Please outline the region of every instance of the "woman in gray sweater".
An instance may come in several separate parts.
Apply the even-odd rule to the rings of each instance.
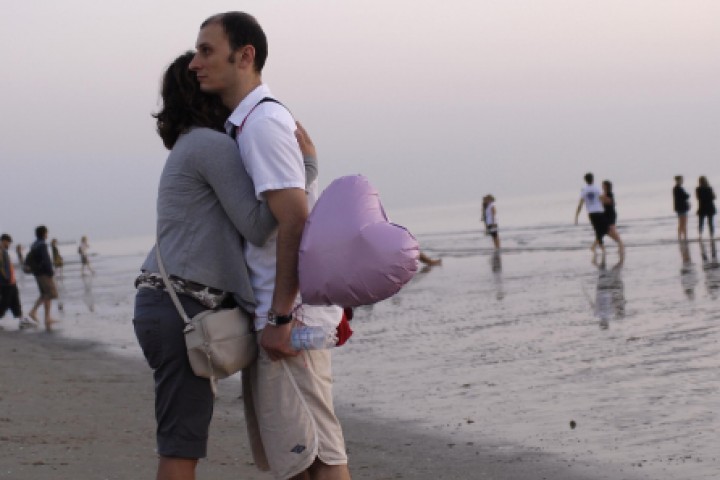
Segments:
[[[276,222],[266,204],[256,199],[252,182],[244,168],[235,141],[222,130],[229,112],[216,97],[201,92],[194,74],[187,69],[194,53],[187,52],[176,59],[165,72],[162,87],[162,108],[157,115],[157,131],[170,152],[160,179],[157,204],[157,235],[160,253],[169,277],[189,317],[204,310],[238,305],[249,311],[254,310],[254,299],[243,254],[243,241],[262,246],[276,227]],[[182,472],[194,472],[198,459],[206,456],[207,437],[214,399],[208,379],[195,376],[188,361],[183,332],[184,324],[165,288],[153,248],[142,266],[142,272],[135,282],[137,290],[133,323],[138,340],[149,365],[154,371],[157,430],[158,478],[173,478]],[[305,158],[307,183],[317,178],[317,169],[314,147],[303,129],[299,126],[298,139]]]

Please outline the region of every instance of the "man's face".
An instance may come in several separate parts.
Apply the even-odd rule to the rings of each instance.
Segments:
[[[220,24],[212,23],[200,30],[196,44],[196,53],[189,66],[190,70],[196,73],[201,89],[206,92],[221,95],[236,87],[238,80],[238,71],[236,63],[230,63],[231,52],[227,36]]]
[[[2,240],[1,242],[2,248],[6,250],[10,248],[11,242],[7,240]]]

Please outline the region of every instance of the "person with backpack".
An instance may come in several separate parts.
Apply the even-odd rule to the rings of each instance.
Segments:
[[[15,318],[19,323],[18,329],[38,327],[36,323],[25,317],[23,317],[18,288],[17,287],[14,267],[9,256],[9,248],[12,242],[12,237],[4,232],[0,238],[0,318],[2,318],[9,309]]]
[[[25,264],[36,278],[40,294],[29,314],[31,319],[39,323],[37,317],[37,311],[41,304],[44,306],[44,314],[45,327],[47,331],[52,331],[52,324],[58,321],[50,317],[52,300],[58,297],[57,289],[55,284],[53,264],[48,251],[48,247],[46,241],[48,235],[48,231],[46,227],[42,225],[35,229],[36,240],[32,245],[25,259]]]

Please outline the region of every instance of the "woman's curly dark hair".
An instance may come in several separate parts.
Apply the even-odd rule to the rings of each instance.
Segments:
[[[229,109],[225,107],[217,96],[204,93],[200,89],[195,73],[189,70],[189,65],[194,55],[190,50],[175,59],[165,72],[162,83],[161,94],[163,104],[161,110],[152,116],[157,119],[157,131],[167,149],[171,149],[180,135],[186,132],[192,127],[206,127],[223,132],[224,123],[230,113]]]

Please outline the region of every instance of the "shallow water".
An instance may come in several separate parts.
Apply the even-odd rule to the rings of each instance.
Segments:
[[[335,351],[336,397],[343,411],[417,425],[418,429],[481,445],[482,439],[510,443],[559,455],[571,464],[601,463],[624,466],[635,478],[664,479],[717,479],[720,465],[716,447],[720,319],[720,270],[711,245],[692,242],[686,252],[680,249],[674,237],[675,218],[661,215],[635,218],[619,225],[628,250],[622,265],[610,240],[605,264],[588,251],[593,236],[585,218],[579,226],[556,221],[501,225],[503,253],[495,255],[490,240],[479,229],[431,230],[418,236],[424,251],[443,258],[443,265],[419,274],[397,296],[375,305],[358,309],[353,324],[356,333],[347,345]],[[60,285],[63,307],[56,335],[103,341],[111,351],[140,356],[131,327],[133,296],[132,282],[153,238],[98,242],[99,255],[92,259],[98,275],[81,277],[77,263],[68,263]],[[37,294],[33,277],[21,277],[19,283],[26,312]],[[7,329],[15,328],[7,317],[0,322]]]
[[[602,461],[631,467],[635,473],[656,479],[717,479],[720,466],[716,443],[719,351],[720,315],[717,311],[720,269],[708,242],[704,247],[707,260],[703,260],[701,246],[695,242],[685,253],[672,241],[648,235],[648,229],[672,231],[672,220],[656,220],[624,229],[628,255],[622,264],[612,245],[604,264],[587,249],[592,239],[589,228],[553,227],[527,231],[527,235],[505,231],[509,248],[500,255],[487,254],[490,239],[475,233],[421,237],[422,243],[435,255],[443,256],[443,265],[420,275],[394,299],[357,312],[357,337],[346,353],[336,355],[338,394],[367,407],[372,414],[411,419],[431,430],[449,432],[461,439],[500,438],[561,455],[573,462]],[[369,369],[361,358],[373,358]]]

